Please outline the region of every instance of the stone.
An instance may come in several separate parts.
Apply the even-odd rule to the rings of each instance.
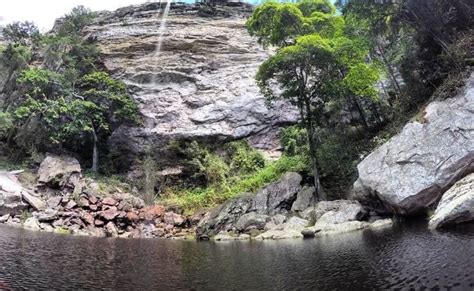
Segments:
[[[95,218],[94,224],[95,226],[99,226],[99,227],[104,225],[105,224],[102,220],[96,219]]]
[[[10,214],[6,214],[2,216],[0,216],[0,223],[4,223],[8,221],[10,217]]]
[[[25,190],[23,190],[22,193],[22,198],[31,206],[35,209],[38,210],[42,210],[46,209],[47,205],[43,200],[38,197],[37,197]]]
[[[80,197],[78,205],[81,207],[89,207],[90,203],[88,198],[84,197]]]
[[[53,209],[57,207],[58,207],[61,202],[62,198],[61,196],[54,196],[50,198],[49,198],[46,203],[48,207]]]
[[[72,209],[76,207],[77,205],[77,204],[74,200],[70,200],[66,203],[65,208],[68,209]]]
[[[150,221],[154,220],[156,218],[163,217],[165,213],[166,210],[165,207],[164,207],[160,205],[154,205],[152,206],[148,206],[140,210],[140,218]]]
[[[117,210],[116,207],[112,207],[108,209],[100,212],[99,215],[104,219],[108,221],[113,220],[120,214],[120,211]]]
[[[54,229],[50,224],[46,223],[40,223],[40,227],[43,231],[48,232],[54,232]]]
[[[115,206],[119,203],[116,200],[110,197],[105,197],[107,198],[102,199],[102,201],[101,201],[103,205]]]
[[[131,208],[136,209],[140,209],[146,206],[145,205],[144,200],[140,198],[128,193],[117,193],[113,195],[114,199],[115,199],[121,202],[122,208],[126,205]],[[132,209],[120,209],[125,211],[129,211]]]
[[[32,217],[25,219],[24,225],[23,223],[24,228],[31,230],[37,231],[41,230],[41,228],[39,222],[36,218]]]
[[[424,213],[440,199],[443,193],[451,187],[458,180],[468,174],[474,172],[474,73],[472,73],[465,86],[457,96],[441,101],[431,102],[424,110],[423,123],[413,122],[406,125],[402,131],[369,155],[358,166],[359,177],[354,186],[353,197],[368,205],[379,202],[393,213],[408,215]]]
[[[139,216],[134,212],[128,212],[126,215],[127,220],[133,223],[135,223],[139,221]]]
[[[107,236],[113,237],[117,237],[118,235],[118,231],[116,225],[112,222],[108,222],[105,227],[105,231]]]
[[[204,216],[205,217],[201,220],[196,228],[196,234],[198,238],[205,237],[209,237],[213,236],[222,231],[228,231],[234,229],[234,224],[238,221],[241,216],[249,211],[252,206],[253,201],[252,197],[248,196],[244,196],[227,201]]]
[[[66,156],[60,156],[48,155],[42,162],[38,170],[38,183],[42,185],[46,185],[52,188],[58,188],[60,189],[65,187],[73,189],[77,186],[81,176],[82,175],[80,163],[74,158]]]
[[[301,235],[302,234],[304,238],[314,238],[315,236],[315,230],[313,229],[304,229],[301,231]]]
[[[257,240],[266,240],[270,239],[277,240],[286,239],[303,238],[303,236],[300,231],[295,230],[291,229],[285,229],[281,230],[270,230],[263,233],[254,238]]]
[[[350,203],[346,204],[342,204],[340,208],[336,210],[331,210],[323,214],[316,222],[315,226],[323,229],[325,225],[332,224],[338,224],[347,222],[360,220],[364,215],[360,213],[365,213],[365,212],[361,205],[357,203]]]
[[[173,212],[166,212],[163,217],[163,221],[167,224],[175,226],[180,226],[184,224],[186,220],[183,216],[180,215]]]
[[[296,200],[293,204],[291,208],[292,213],[293,212],[300,212],[305,210],[315,205],[317,198],[316,200],[315,193],[315,189],[316,188],[312,187],[305,186],[298,192]]]
[[[292,123],[296,123],[299,118],[297,109],[283,101],[279,101],[267,107],[264,96],[260,92],[255,80],[255,75],[260,64],[268,58],[269,53],[258,44],[256,38],[251,37],[245,28],[245,19],[253,9],[250,5],[241,3],[237,8],[223,7],[228,12],[204,18],[196,5],[173,6],[167,19],[167,28],[163,38],[160,62],[156,62],[155,51],[158,35],[150,26],[160,12],[159,6],[140,5],[123,8],[115,12],[100,13],[93,24],[85,28],[86,33],[96,40],[102,51],[105,68],[116,78],[127,84],[127,89],[137,102],[143,121],[138,127],[121,127],[113,133],[109,141],[112,151],[120,152],[118,162],[125,167],[130,165],[134,155],[145,152],[150,146],[165,151],[165,145],[171,140],[233,140],[247,138],[253,147],[271,150],[280,147],[278,135],[281,128]],[[158,157],[164,159],[169,155],[163,154]],[[126,19],[127,27],[121,25]]]
[[[19,214],[28,208],[28,204],[24,203],[22,199],[22,192],[24,192],[23,186],[19,183],[17,177],[9,173],[5,172],[0,172],[0,215],[10,214],[15,215]]]
[[[98,198],[96,196],[92,195],[88,195],[88,199],[90,203],[94,205],[97,204],[98,200]]]
[[[446,226],[474,220],[474,173],[465,177],[452,186],[448,191],[444,193],[433,215],[429,221],[429,228],[432,229],[440,228]]]
[[[301,217],[314,223],[320,219],[324,214],[330,211],[334,211],[331,213],[336,213],[340,216],[350,216],[343,221],[356,220],[360,220],[364,218],[367,214],[363,207],[356,201],[344,200],[335,200],[333,201],[322,201],[318,202],[315,206],[309,208],[300,213]]]
[[[89,213],[85,212],[84,214],[83,212],[82,218],[85,223],[89,225],[95,225],[95,221],[94,216]]]
[[[285,174],[277,181],[266,186],[257,192],[253,202],[252,209],[261,214],[271,215],[284,212],[289,212],[296,199],[297,194],[301,189],[302,176],[297,173],[290,172]]]
[[[314,229],[316,233],[315,234],[316,237],[326,236],[338,234],[346,233],[359,230],[364,229],[370,226],[370,223],[366,222],[356,221],[350,221],[346,222],[337,224],[328,224],[323,227],[324,228],[318,229],[318,227],[313,227],[309,229]]]
[[[371,223],[370,226],[371,229],[378,229],[392,227],[393,225],[393,220],[389,218],[387,219],[383,219],[377,220]]]
[[[50,209],[46,209],[46,211],[38,213],[33,213],[33,216],[36,217],[39,222],[48,222],[56,220],[58,218],[57,211]]]
[[[266,223],[270,220],[269,216],[263,214],[259,214],[255,212],[251,212],[243,215],[239,218],[235,225],[235,228],[239,231],[243,232],[250,229],[256,229],[261,230],[265,228]]]

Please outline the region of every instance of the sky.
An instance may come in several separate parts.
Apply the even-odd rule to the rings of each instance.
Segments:
[[[147,2],[154,2],[155,0],[150,1],[148,0],[0,0],[0,25],[4,25],[16,21],[33,21],[43,31],[51,29],[56,19],[69,12],[74,6],[82,5],[91,9],[94,11],[105,10],[114,10],[118,8],[134,4],[139,4]]]

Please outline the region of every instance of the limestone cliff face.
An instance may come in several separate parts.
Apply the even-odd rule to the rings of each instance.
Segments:
[[[211,8],[204,6],[176,4],[172,6],[164,32],[160,55],[156,51],[159,35],[159,28],[165,4],[149,3],[143,5],[126,7],[113,12],[101,13],[95,23],[87,29],[88,34],[97,40],[103,52],[103,60],[107,68],[117,78],[125,82],[133,97],[137,102],[143,118],[143,126],[131,128],[121,128],[114,133],[110,141],[111,145],[116,145],[127,151],[140,152],[149,146],[158,147],[163,145],[171,139],[203,140],[210,141],[247,138],[256,148],[271,149],[278,146],[277,136],[280,126],[295,122],[298,116],[295,109],[283,103],[276,104],[269,109],[255,82],[255,76],[258,66],[269,56],[245,30],[245,19],[251,11],[250,6],[218,7]]]

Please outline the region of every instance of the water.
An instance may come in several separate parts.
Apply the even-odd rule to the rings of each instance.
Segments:
[[[474,290],[474,225],[465,225],[448,232],[431,233],[420,223],[415,224],[397,227],[393,230],[357,232],[323,239],[256,242],[230,242],[224,243],[160,240],[134,240],[75,237],[33,232],[0,226],[0,289],[7,287],[17,289],[144,289],[167,290],[187,289],[226,290],[270,290],[307,289],[328,290],[419,289],[423,287],[430,289]]]
[[[166,6],[163,13],[161,20],[160,25],[158,32],[159,37],[158,40],[155,51],[155,58],[158,58],[160,54],[162,45],[163,37],[164,34],[166,30],[166,24],[171,5],[172,0],[166,0]],[[160,4],[161,2],[161,0],[160,0]]]

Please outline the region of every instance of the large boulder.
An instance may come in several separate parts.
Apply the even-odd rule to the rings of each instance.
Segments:
[[[354,197],[364,203],[370,204],[379,199],[390,212],[408,215],[423,212],[439,200],[442,194],[446,190],[462,177],[474,171],[474,73],[467,81],[466,87],[458,96],[442,101],[431,102],[427,107],[422,118],[423,122],[412,122],[405,126],[401,132],[368,156],[358,166],[359,179],[354,185]]]
[[[429,227],[433,229],[445,226],[474,220],[474,174],[470,174],[458,182],[445,193],[443,194],[442,198],[429,222]]]
[[[196,235],[200,238],[207,238],[215,235],[222,231],[229,231],[235,229],[235,223],[239,220],[241,216],[248,212],[252,206],[253,198],[248,196],[244,196],[228,201],[212,211],[205,216],[199,223],[196,229]]]
[[[28,204],[24,203],[22,199],[22,193],[24,190],[22,186],[18,181],[16,177],[6,172],[0,172],[0,216],[8,214],[18,214],[22,211],[28,208]]]
[[[258,213],[272,215],[279,213],[283,213],[290,212],[293,204],[297,198],[297,194],[301,189],[302,176],[296,173],[290,172],[282,176],[282,178],[275,182],[268,185],[256,193],[255,198],[253,202],[252,209]]]
[[[321,201],[317,203],[312,207],[307,208],[302,212],[300,214],[301,217],[310,221],[315,222],[319,220],[324,215],[329,212],[334,213],[334,221],[338,221],[345,220],[343,221],[359,220],[363,219],[366,214],[367,214],[365,210],[357,201],[345,200],[335,200],[333,201]],[[326,217],[330,217],[327,214]]]
[[[79,162],[74,158],[66,156],[58,156],[48,155],[42,162],[38,171],[38,183],[41,185],[46,185],[53,188],[62,188],[67,187],[73,189],[78,186],[81,176],[81,167]]]
[[[260,230],[264,229],[268,221],[269,223],[270,217],[268,216],[263,214],[259,214],[255,212],[251,212],[245,214],[241,216],[237,222],[236,221],[235,227],[238,231],[242,232],[247,231],[253,229]]]

